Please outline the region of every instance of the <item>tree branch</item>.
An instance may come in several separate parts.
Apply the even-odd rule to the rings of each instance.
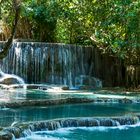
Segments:
[[[15,12],[15,14],[13,24],[11,30],[11,34],[7,40],[4,44],[4,46],[1,52],[0,53],[0,59],[2,59],[6,57],[8,53],[8,52],[12,45],[13,39],[14,38],[17,26],[20,15],[20,10],[21,6],[19,1],[17,0],[13,0],[13,5]]]

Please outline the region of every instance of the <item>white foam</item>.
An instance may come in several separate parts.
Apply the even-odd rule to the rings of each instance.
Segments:
[[[120,126],[122,125],[118,126],[112,126],[114,127],[110,126],[112,127],[103,126],[91,127],[74,127],[64,128],[60,128],[56,130],[52,131],[40,131],[39,133],[44,133],[42,132],[49,134],[53,134],[54,132],[54,134],[58,133],[62,134],[63,132],[63,135],[67,135],[73,131],[77,129],[85,130],[90,131],[106,131],[116,129],[122,130],[126,130],[130,128],[133,128],[140,127],[140,122],[133,125],[124,125]],[[37,133],[39,132],[35,132]]]
[[[45,136],[47,135],[43,136],[45,135],[41,136],[34,134],[32,134],[31,136],[23,138],[15,139],[18,140],[68,140],[65,138],[58,138],[54,136]]]
[[[90,132],[94,131],[103,132],[107,132],[112,130],[117,129],[121,131],[122,130],[128,130],[130,128],[140,127],[140,123],[136,123],[138,124],[130,125],[117,126],[111,127],[102,126],[92,127],[74,127],[64,128],[60,128],[56,130],[52,131],[43,131],[31,132],[33,133],[29,136],[25,138],[16,139],[19,140],[68,140],[67,138],[63,138],[68,135],[72,135],[75,131],[76,130],[80,129],[78,130],[92,131]]]
[[[1,68],[0,70],[0,74],[1,78],[0,76],[0,82],[2,82],[6,79],[12,78],[17,80],[18,84],[12,84],[8,85],[4,84],[1,84],[2,87],[9,89],[10,87],[10,89],[14,88],[14,87],[19,85],[23,87],[25,89],[26,89],[26,85],[23,79],[20,77],[16,75],[12,74],[7,74],[1,71]]]
[[[68,135],[72,132],[70,131],[76,129],[73,127],[69,127],[71,128],[60,128],[56,130],[50,131],[39,131],[34,133],[37,134],[60,134],[58,135],[62,134],[64,136]]]
[[[97,97],[105,98],[116,99],[121,99],[125,98],[129,99],[133,99],[135,97],[131,97],[120,95],[115,95],[105,94],[107,95],[103,94],[93,94]]]

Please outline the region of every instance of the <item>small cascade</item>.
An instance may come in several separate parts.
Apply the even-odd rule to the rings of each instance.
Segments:
[[[13,74],[7,74],[3,72],[2,71],[0,68],[0,85],[4,88],[11,88],[15,86],[16,84],[17,87],[21,87],[22,86],[25,90],[26,88],[26,86],[24,80],[18,76]]]
[[[76,85],[80,88],[87,88],[85,87],[90,88],[94,87],[101,88],[102,88],[102,81],[100,79],[93,77],[84,75],[80,75],[80,76],[75,78]]]
[[[71,87],[81,86],[81,84],[92,87],[102,87],[102,83],[100,79],[94,77],[102,77],[98,74],[96,74],[96,70],[100,70],[95,67],[96,64],[94,56],[96,52],[95,51],[91,46],[86,47],[82,47],[74,45],[54,44],[49,43],[19,42],[14,42],[12,47],[8,55],[3,61],[1,67],[4,72],[7,73],[18,75],[24,79],[26,83],[30,83],[34,84],[45,83],[52,84],[67,85]],[[81,80],[77,79],[81,79],[81,77],[88,77]],[[84,83],[87,81],[89,83]]]
[[[101,117],[97,118],[92,117],[88,118],[71,118],[65,119],[51,120],[40,122],[34,122],[21,124],[17,124],[13,127],[6,128],[2,131],[4,132],[0,134],[0,137],[4,139],[3,140],[7,137],[9,137],[9,139],[7,140],[11,140],[11,136],[14,135],[15,138],[23,137],[31,135],[32,132],[40,131],[44,131],[44,130],[48,131],[52,131],[61,128],[78,127],[98,127],[102,126],[106,127],[110,127],[126,125],[134,125],[138,123],[139,123],[139,116],[135,116],[129,117],[123,116],[121,117],[114,117],[108,118],[110,117],[104,118]],[[6,134],[7,132],[7,136]]]

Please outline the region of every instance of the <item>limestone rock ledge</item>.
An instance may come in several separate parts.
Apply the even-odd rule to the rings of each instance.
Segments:
[[[48,131],[52,131],[60,128],[77,127],[92,127],[99,126],[97,127],[103,126],[108,127],[126,125],[133,125],[139,122],[140,116],[140,115],[136,115],[134,116],[128,116],[110,117],[96,117],[74,118],[56,119],[52,120],[42,121],[25,123],[17,124],[16,125],[12,127],[4,128],[0,133],[0,140],[12,140],[13,138],[17,138],[24,137],[28,135],[31,135],[31,133],[37,131],[41,131],[45,130]]]

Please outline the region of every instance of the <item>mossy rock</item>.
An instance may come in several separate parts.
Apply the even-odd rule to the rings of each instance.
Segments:
[[[0,81],[0,84],[9,85],[15,84],[19,84],[19,81],[16,79],[11,77],[9,78],[2,79],[2,81]]]

